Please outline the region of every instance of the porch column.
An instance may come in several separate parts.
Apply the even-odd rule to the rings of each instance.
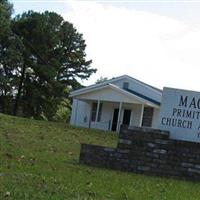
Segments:
[[[98,100],[97,106],[97,110],[95,120],[95,126],[96,128],[96,124],[98,120],[99,111],[100,105],[100,100]]]
[[[72,101],[76,100],[75,112],[75,116],[74,125],[77,125],[77,118],[78,106],[78,102],[79,104],[78,99],[75,99]]]
[[[141,113],[140,117],[139,126],[140,128],[142,125],[143,116],[144,110],[144,104],[142,104]]]
[[[89,119],[88,128],[91,128],[91,124],[92,110],[92,103],[90,103],[90,108]]]
[[[121,123],[120,121],[122,108],[123,103],[121,102],[120,101],[119,110],[117,124],[117,130],[115,131],[119,132]]]

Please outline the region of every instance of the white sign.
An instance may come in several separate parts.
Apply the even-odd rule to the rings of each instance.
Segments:
[[[161,107],[160,116],[160,128],[166,130],[170,131],[170,138],[174,139],[192,141],[196,142],[200,142],[200,92],[189,91],[170,88],[164,88],[163,91]]]

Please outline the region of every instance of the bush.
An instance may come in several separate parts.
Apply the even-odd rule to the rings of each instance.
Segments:
[[[64,122],[69,122],[71,113],[71,108],[70,101],[68,99],[64,99],[57,107],[57,109],[56,113],[53,117],[54,122],[55,121]]]

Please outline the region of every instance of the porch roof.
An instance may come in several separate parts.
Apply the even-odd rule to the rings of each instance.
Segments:
[[[128,89],[123,89],[113,84],[109,83],[106,84],[99,86],[101,87],[95,88],[91,88],[90,90],[78,92],[73,92],[70,96],[78,99],[87,100],[94,100],[120,102],[134,103],[148,105],[154,107],[159,107],[161,103],[151,98],[139,93],[139,92]]]

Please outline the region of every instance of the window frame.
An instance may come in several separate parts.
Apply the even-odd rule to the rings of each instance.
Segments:
[[[91,122],[95,122],[96,120],[97,111],[98,107],[98,103],[97,102],[93,102],[92,104],[91,115]],[[99,106],[99,110],[97,118],[97,122],[100,122],[101,120],[102,111],[103,103],[101,102]]]
[[[128,88],[129,90],[129,82],[123,82],[123,89],[127,90]]]
[[[154,112],[154,108],[152,107],[146,107],[148,106],[144,107],[142,121],[142,127],[152,127],[153,118]]]

